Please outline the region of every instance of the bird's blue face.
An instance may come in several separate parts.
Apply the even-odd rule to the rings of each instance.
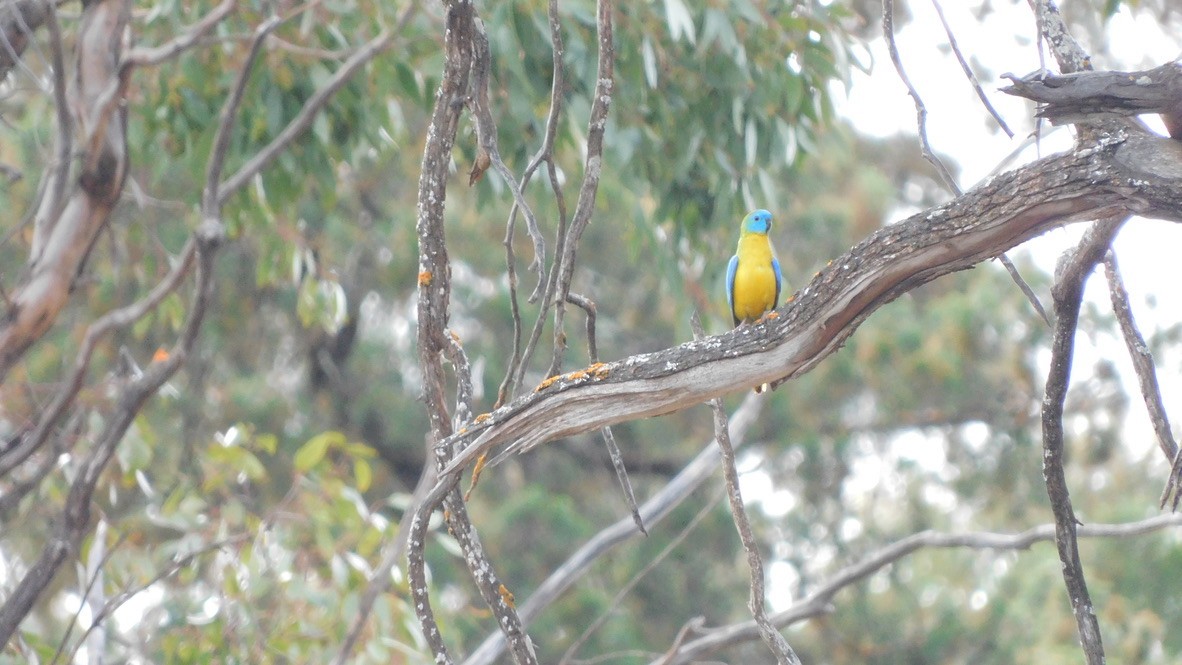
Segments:
[[[767,234],[770,230],[772,223],[772,218],[771,213],[766,210],[761,209],[749,213],[744,220],[743,225],[744,231],[752,233]]]

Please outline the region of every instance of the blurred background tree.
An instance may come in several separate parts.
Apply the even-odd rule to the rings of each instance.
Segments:
[[[441,69],[442,8],[344,0],[330,3],[244,2],[192,49],[134,74],[127,98],[130,171],[120,203],[90,252],[67,309],[0,386],[0,435],[15,442],[57,393],[89,322],[149,291],[167,271],[194,226],[218,114],[244,60],[253,29],[274,11],[283,17],[250,80],[226,165],[232,172],[276,138],[348,57],[388,26],[397,26],[391,46],[345,83],[305,132],[225,206],[231,239],[217,264],[216,298],[186,366],[135,418],[101,484],[93,520],[103,525],[45,592],[0,660],[52,662],[58,650],[128,662],[325,662],[336,654],[384,540],[395,529],[425,462],[426,419],[414,341],[417,252],[413,221],[424,137]],[[865,138],[835,107],[835,98],[868,63],[864,41],[877,38],[879,2],[666,2],[618,6],[616,84],[596,216],[583,240],[574,288],[598,303],[598,355],[607,361],[689,340],[689,315],[699,310],[712,334],[729,328],[720,284],[741,214],[755,206],[772,209],[784,272],[795,286],[902,210],[921,209],[948,197],[911,136]],[[1051,519],[1042,485],[1038,416],[1050,332],[1000,267],[990,264],[933,282],[881,310],[817,370],[771,393],[741,458],[771,571],[770,604],[782,608],[872,549],[922,529],[1019,531]],[[1051,546],[1025,553],[921,551],[839,594],[832,613],[788,630],[789,640],[808,663],[1024,663],[1075,659],[1077,641]],[[642,662],[663,651],[692,616],[715,626],[747,618],[743,557],[716,485],[708,484],[642,540],[633,540],[605,557],[531,628],[542,662],[554,662],[598,615],[612,615],[579,649],[579,658],[617,654],[616,662]],[[581,542],[627,513],[605,450],[586,435],[546,446],[485,474],[469,505],[493,561],[521,600]],[[469,188],[464,177],[477,155],[476,131],[465,119],[457,142],[447,219],[454,280],[451,321],[473,363],[477,405],[490,411],[512,356],[512,323],[502,241],[512,195],[494,171]],[[1120,359],[1101,352],[1069,399],[1070,468],[1078,512],[1088,523],[1136,520],[1154,514],[1165,463],[1125,442],[1125,420],[1140,416]],[[1182,555],[1174,534],[1083,545],[1112,660],[1124,663],[1176,662],[1182,611],[1166,583]],[[1,99],[4,227],[0,285],[14,281],[31,243],[29,223],[54,149],[51,38],[38,25]],[[504,160],[518,173],[544,137],[552,55],[546,2],[528,0],[480,8],[493,51],[491,98]],[[188,302],[177,294],[99,347],[87,385],[54,431],[84,451],[114,409],[109,385],[122,357],[146,365],[178,335]],[[579,0],[560,4],[566,73],[555,153],[558,180],[573,203],[595,77],[595,3]],[[704,409],[614,428],[640,498],[663,486],[713,434]],[[6,508],[0,542],[0,597],[9,594],[43,545],[79,464],[67,449],[36,488]],[[429,564],[447,639],[463,655],[495,629],[446,533],[436,533]],[[354,656],[357,662],[431,662],[398,570],[395,590],[381,597]],[[213,2],[127,3],[134,42],[160,45],[211,12]],[[1177,35],[1179,13],[1168,2],[1074,2],[1068,18],[1101,59],[1107,18],[1119,11],[1151,16]],[[553,239],[558,212],[542,176],[527,189],[545,235]],[[704,509],[691,534],[616,605],[613,597]],[[1086,333],[1119,349],[1109,310],[1093,306],[1085,315]],[[1150,335],[1155,357],[1176,360],[1180,328],[1175,318]],[[537,284],[529,240],[519,228],[514,248],[524,293]],[[88,2],[57,6],[67,53]],[[720,652],[726,662],[771,662],[761,644]],[[1038,293],[1048,293],[1050,278],[1028,254],[1017,261]],[[550,354],[545,348],[527,369],[524,392],[544,378]],[[568,369],[587,364],[585,338],[571,333]],[[6,2],[0,11],[8,35],[23,34],[5,18],[28,3]],[[103,605],[123,604],[82,639]],[[1013,3],[985,1],[976,14],[1012,8]],[[538,307],[522,302],[524,322],[531,325]],[[87,560],[103,552],[101,580]],[[0,478],[5,493],[23,477]]]

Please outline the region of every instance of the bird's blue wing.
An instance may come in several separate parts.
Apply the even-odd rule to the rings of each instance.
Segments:
[[[738,320],[734,312],[734,285],[736,272],[738,267],[739,258],[736,253],[729,261],[726,276],[726,296],[729,310],[736,326],[738,325]]]
[[[779,262],[777,258],[773,257],[772,260],[772,266],[775,276],[775,298],[772,305],[773,309],[778,306],[780,297],[783,279]]]

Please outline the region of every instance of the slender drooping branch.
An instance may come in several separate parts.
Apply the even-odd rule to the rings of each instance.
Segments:
[[[1076,530],[1077,521],[1071,503],[1063,465],[1063,411],[1069,384],[1076,331],[1084,286],[1088,277],[1107,251],[1116,232],[1124,221],[1124,217],[1115,217],[1098,222],[1090,228],[1077,248],[1060,265],[1052,292],[1056,320],[1053,333],[1051,364],[1042,407],[1043,473],[1056,525],[1056,541],[1064,578],[1086,659],[1089,665],[1099,665],[1105,661],[1099,627],[1087,587],[1084,573],[1079,557]]]
[[[1161,499],[1161,508],[1173,495],[1173,506],[1175,510],[1179,497],[1177,485],[1179,478],[1177,465],[1182,458],[1172,433],[1157,378],[1153,356],[1133,317],[1128,295],[1117,264],[1115,253],[1111,250],[1104,256],[1104,266],[1112,307],[1132,362],[1149,418],[1157,436],[1160,449],[1172,468],[1171,472]]]
[[[897,73],[913,100],[916,111],[917,131],[922,155],[936,170],[946,188],[955,196],[961,196],[963,191],[948,168],[932,148],[927,133],[927,109],[920,95],[907,74],[897,47],[894,26],[894,0],[883,0],[883,32],[891,59]],[[1038,314],[1049,325],[1050,321],[1040,300],[1022,276],[1010,258],[1003,251],[997,257],[1013,280]],[[976,89],[982,102],[1003,129],[1012,137],[1012,133],[988,101],[960,52],[958,47],[937,0],[932,0],[948,35],[952,46],[967,76]]]
[[[1037,543],[1055,540],[1055,524],[1044,524],[1016,534],[1007,534],[987,532],[945,533],[926,531],[914,534],[874,551],[860,561],[840,570],[791,607],[772,616],[773,623],[782,629],[792,624],[835,611],[830,602],[838,592],[869,577],[878,571],[916,552],[926,549],[952,549],[1026,550]],[[652,665],[684,665],[699,661],[722,649],[759,639],[758,629],[752,620],[708,630],[702,637],[683,641],[659,659],[653,661]],[[1173,514],[1153,517],[1141,521],[1119,524],[1096,524],[1079,526],[1078,536],[1086,538],[1127,539],[1182,525],[1182,515]]]
[[[780,665],[799,665],[800,661],[791,647],[769,619],[766,609],[763,562],[741,495],[734,451],[730,443],[727,420],[720,398],[715,398],[710,404],[714,417],[715,438],[721,451],[723,469],[732,516],[746,555],[750,576],[749,608],[752,613],[761,638],[771,651]]]

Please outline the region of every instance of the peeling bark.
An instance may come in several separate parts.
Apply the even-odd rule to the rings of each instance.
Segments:
[[[125,77],[121,77],[120,66],[130,12],[128,0],[105,0],[86,3],[77,39],[74,80],[70,95],[71,115],[82,155],[76,179],[58,216],[51,210],[39,210],[28,264],[20,282],[9,297],[8,308],[0,322],[0,381],[35,341],[49,329],[68,300],[70,289],[101,229],[105,226],[123,188],[128,168],[126,141],[126,109],[123,103]]]

